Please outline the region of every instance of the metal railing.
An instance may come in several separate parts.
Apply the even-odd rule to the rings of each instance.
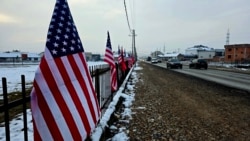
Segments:
[[[27,119],[27,115],[26,108],[27,110],[27,105],[30,101],[30,95],[27,95],[25,84],[25,76],[21,74],[21,86],[22,88],[21,93],[22,97],[18,99],[12,100],[14,101],[9,101],[9,96],[10,96],[7,91],[7,80],[4,76],[2,79],[3,97],[3,103],[0,107],[0,114],[4,112],[4,121],[5,129],[6,141],[10,141],[10,125],[9,127],[10,120],[9,111],[14,108],[20,106],[22,106],[22,111],[20,111],[23,115],[23,123],[24,139],[26,141],[28,141],[28,134]],[[110,80],[107,82],[103,83],[101,77],[104,77],[104,75],[110,75],[110,69],[108,65],[100,65],[98,66],[94,66],[89,68],[92,79],[94,85],[98,100],[98,102],[101,108],[101,110],[105,110],[105,105],[111,102],[112,96],[113,98],[113,93],[111,92],[111,88],[110,87],[110,91],[106,90],[100,90],[106,87],[107,88],[106,86],[102,86],[109,84]],[[123,72],[119,69],[118,65],[116,65],[117,71],[117,77],[118,87],[121,85],[127,73]],[[106,95],[106,98],[102,98],[102,95]],[[107,94],[104,93],[106,92]]]

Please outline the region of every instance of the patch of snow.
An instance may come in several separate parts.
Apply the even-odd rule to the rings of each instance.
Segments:
[[[124,132],[121,132],[117,134],[112,138],[112,141],[128,141],[129,139],[130,138],[126,136],[128,135]]]

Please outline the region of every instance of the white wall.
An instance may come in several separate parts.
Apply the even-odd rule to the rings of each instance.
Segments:
[[[198,51],[198,58],[201,59],[212,59],[215,55],[215,51]]]
[[[197,50],[193,49],[187,49],[186,51],[185,49],[185,54],[192,55],[196,55],[197,54]]]

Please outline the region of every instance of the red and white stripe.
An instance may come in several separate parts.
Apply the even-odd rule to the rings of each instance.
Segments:
[[[118,62],[120,65],[122,71],[125,71],[126,69],[126,65],[124,60],[124,56],[123,49],[122,47],[120,53],[118,57]]]
[[[113,53],[111,48],[107,47],[106,48],[104,60],[106,62],[110,65],[111,73],[111,83],[112,91],[118,90],[117,89],[117,78],[116,65],[114,59]]]
[[[94,89],[89,72],[86,62],[84,53],[79,53],[62,57],[57,58],[53,58],[50,53],[46,47],[45,53],[37,70],[35,76],[33,89],[31,93],[31,103],[32,113],[34,125],[34,140],[84,140],[90,133],[94,129],[96,124],[100,117],[100,110]]]

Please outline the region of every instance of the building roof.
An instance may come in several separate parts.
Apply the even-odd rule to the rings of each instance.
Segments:
[[[0,57],[8,58],[21,57],[21,53],[19,52],[7,52],[9,53],[4,52],[0,52]]]
[[[188,48],[185,50],[214,50],[214,48],[207,47],[207,46],[200,45],[196,45],[193,47]]]
[[[41,56],[40,55],[36,53],[27,53],[27,57],[33,58],[37,58]]]
[[[250,47],[250,44],[229,44],[231,45],[226,45],[224,46],[225,48],[230,47],[230,48],[233,47]]]
[[[9,58],[21,57],[23,53],[24,54],[27,54],[27,57],[32,58],[38,58],[41,56],[39,54],[35,53],[30,53],[16,52],[0,52],[0,57]]]
[[[224,49],[215,49],[215,52],[224,52],[226,50]]]
[[[215,50],[204,50],[198,49],[197,52],[215,52]]]

